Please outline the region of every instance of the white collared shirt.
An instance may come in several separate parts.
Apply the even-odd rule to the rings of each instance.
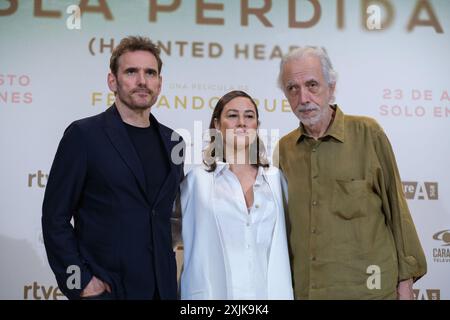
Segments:
[[[267,282],[268,264],[273,232],[277,216],[275,200],[262,167],[259,167],[257,176],[253,186],[254,202],[251,208],[247,208],[243,191],[238,178],[230,170],[228,164],[218,163],[221,168],[215,172],[213,191],[214,196],[213,203],[217,217],[220,221],[220,236],[224,250],[226,265],[230,276],[228,282],[232,299],[267,299],[268,293]]]

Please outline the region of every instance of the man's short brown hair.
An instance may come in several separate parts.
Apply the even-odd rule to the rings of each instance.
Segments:
[[[118,65],[118,61],[121,55],[125,54],[126,52],[143,51],[147,51],[153,54],[157,60],[158,66],[158,74],[162,73],[161,72],[162,66],[162,61],[160,57],[160,48],[155,44],[147,37],[135,36],[128,36],[120,41],[119,45],[115,47],[112,53],[110,60],[110,69],[113,74],[117,77]]]

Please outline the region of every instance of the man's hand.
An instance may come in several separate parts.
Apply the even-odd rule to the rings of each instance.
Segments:
[[[397,296],[398,300],[412,300],[414,299],[413,290],[413,279],[407,279],[409,280],[400,281],[397,288]]]
[[[111,293],[111,289],[109,285],[105,282],[102,281],[94,276],[93,276],[88,284],[83,290],[80,295],[80,297],[89,297],[96,296],[102,294],[105,290],[109,293]]]

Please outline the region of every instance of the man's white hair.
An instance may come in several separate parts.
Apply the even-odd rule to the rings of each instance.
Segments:
[[[278,85],[284,93],[283,75],[284,69],[285,64],[290,61],[302,58],[306,56],[315,56],[319,58],[321,64],[322,70],[323,75],[327,83],[331,86],[336,84],[337,78],[337,72],[333,69],[331,61],[327,53],[325,48],[321,47],[306,46],[297,48],[291,51],[283,57],[280,63],[280,67],[278,79]]]

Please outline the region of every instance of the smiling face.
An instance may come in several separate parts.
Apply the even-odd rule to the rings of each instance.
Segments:
[[[258,122],[256,108],[251,101],[251,100],[245,97],[236,97],[227,103],[224,107],[220,115],[219,119],[214,119],[214,124],[216,129],[220,130],[225,143],[227,147],[231,147],[234,149],[239,149],[248,148],[249,145],[255,141]]]
[[[294,59],[289,61],[284,65],[282,82],[283,84],[283,90],[290,104],[292,110],[302,123],[307,127],[313,126],[319,123],[322,119],[326,118],[331,109],[329,108],[334,92],[335,87],[327,83],[324,77],[320,60],[317,56],[307,55],[300,58]]]
[[[116,103],[127,107],[133,110],[139,109],[143,110],[148,109],[155,103],[161,90],[161,86],[162,80],[158,72],[158,64],[154,55],[147,51],[129,51],[120,56],[118,64],[117,76],[112,73],[108,74],[108,85],[111,91],[115,92]]]

